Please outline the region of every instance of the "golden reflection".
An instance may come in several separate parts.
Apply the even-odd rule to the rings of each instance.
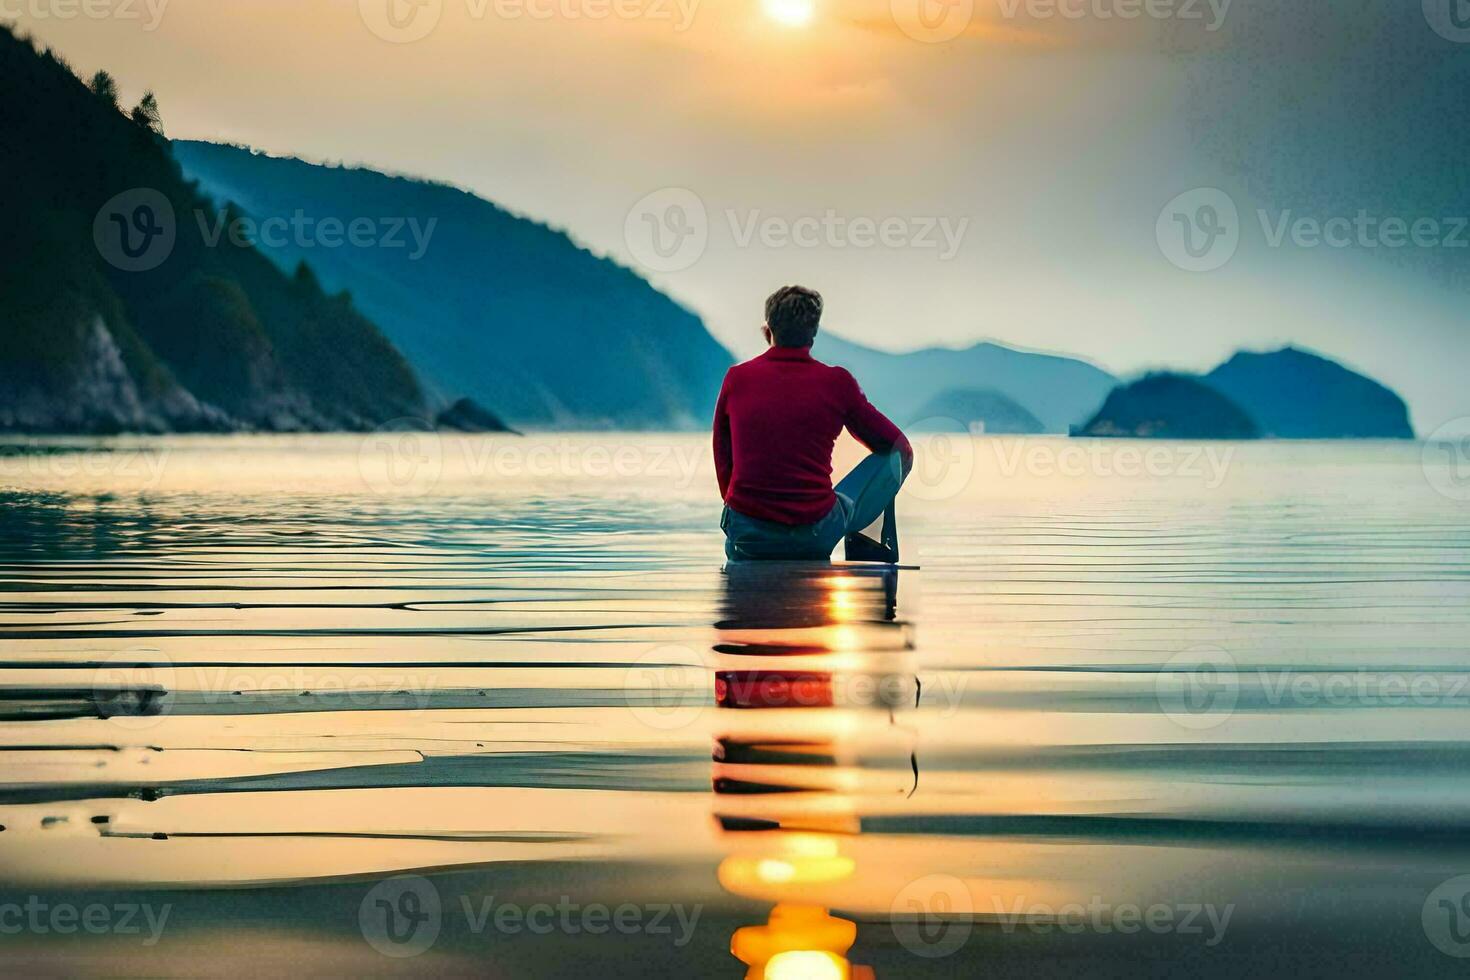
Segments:
[[[770,890],[761,886],[801,885],[832,882],[851,877],[856,865],[851,858],[835,854],[822,857],[801,857],[789,855],[758,857],[731,856],[724,859],[718,868],[718,877],[722,886],[732,893],[749,897],[763,897]]]
[[[858,609],[858,603],[850,591],[853,582],[845,578],[837,576],[825,580],[831,590],[828,596],[828,613],[833,623],[839,624],[851,621]]]
[[[846,960],[831,953],[822,951],[793,950],[780,953],[773,957],[766,966],[762,975],[770,980],[797,980],[838,980],[850,976],[849,965]]]
[[[846,955],[856,940],[856,925],[851,921],[835,917],[821,907],[786,904],[778,904],[772,910],[765,925],[744,927],[736,931],[731,942],[731,953],[748,967],[747,978],[773,980],[797,978],[848,977],[854,974]]]
[[[912,792],[907,770],[872,766],[875,745],[884,757],[893,755],[895,742],[909,759],[908,734],[894,723],[894,710],[913,704],[917,689],[907,655],[912,645],[907,626],[897,615],[897,569],[791,563],[728,565],[713,682],[716,703],[728,725],[714,738],[712,776],[719,823],[731,851],[718,865],[717,880],[730,893],[774,903],[766,923],[739,928],[732,937],[730,952],[746,966],[749,980],[872,977],[872,970],[847,959],[857,937],[857,924],[832,914],[828,906],[859,887],[857,862],[844,851],[844,842],[860,832],[863,799]],[[895,771],[905,777],[903,786],[894,782]]]

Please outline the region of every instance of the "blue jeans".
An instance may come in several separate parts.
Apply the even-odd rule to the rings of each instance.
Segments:
[[[726,556],[731,560],[829,560],[837,544],[850,535],[855,535],[882,516],[883,522],[880,543],[891,550],[896,561],[898,546],[894,501],[906,475],[900,455],[874,453],[863,460],[836,485],[836,504],[822,519],[813,524],[793,526],[752,518],[726,507],[721,522],[726,538]]]

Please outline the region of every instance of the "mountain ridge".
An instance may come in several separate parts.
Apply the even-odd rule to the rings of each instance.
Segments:
[[[1204,381],[1247,409],[1265,436],[1288,439],[1379,438],[1413,438],[1414,432],[1407,405],[1402,397],[1382,383],[1323,354],[1292,344],[1278,349],[1263,351],[1241,350],[1203,376]]]
[[[314,262],[329,287],[348,289],[444,398],[472,397],[518,428],[695,429],[707,426],[723,373],[734,359],[706,330],[700,317],[656,289],[634,271],[579,244],[571,235],[453,185],[364,167],[334,167],[224,144],[181,140],[174,148],[185,168],[218,202],[233,201],[256,218],[282,218],[296,210],[342,219],[389,214],[435,224],[427,253],[417,260],[379,248],[339,249],[317,254]],[[305,247],[265,244],[264,251],[285,266],[306,254]]]
[[[307,265],[282,271],[252,248],[229,241],[207,243],[188,217],[203,204],[180,170],[159,130],[157,105],[148,99],[129,115],[116,102],[116,84],[102,71],[87,85],[55,54],[0,26],[0,75],[7,93],[0,101],[0,181],[28,192],[15,197],[11,216],[20,232],[5,243],[14,251],[0,265],[0,430],[35,432],[67,432],[368,429],[394,417],[427,414],[430,402],[406,360],[344,294],[327,294]]]
[[[949,389],[991,389],[1017,403],[1041,421],[1046,432],[1064,434],[1094,411],[1119,379],[1084,359],[1058,354],[1028,351],[989,339],[962,348],[930,347],[899,353],[882,351],[849,341],[822,330],[812,352],[822,360],[848,368],[857,377],[876,406],[896,418],[914,418],[927,401]]]

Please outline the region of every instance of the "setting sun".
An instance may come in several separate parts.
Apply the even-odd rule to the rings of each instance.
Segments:
[[[812,19],[814,12],[814,5],[811,0],[761,0],[766,15],[781,24],[794,27],[805,26]]]

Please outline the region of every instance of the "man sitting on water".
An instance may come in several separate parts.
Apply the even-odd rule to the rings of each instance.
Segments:
[[[771,348],[758,357],[732,367],[725,377],[715,411],[713,443],[717,478],[726,505],[722,522],[729,559],[829,559],[838,541],[845,540],[847,560],[897,562],[899,558],[894,500],[913,463],[913,450],[901,431],[869,402],[849,371],[814,360],[810,353],[824,308],[820,293],[798,286],[786,286],[772,294],[766,302],[764,335]],[[831,455],[843,427],[873,452],[833,488]],[[877,542],[862,532],[881,517],[884,522]]]

